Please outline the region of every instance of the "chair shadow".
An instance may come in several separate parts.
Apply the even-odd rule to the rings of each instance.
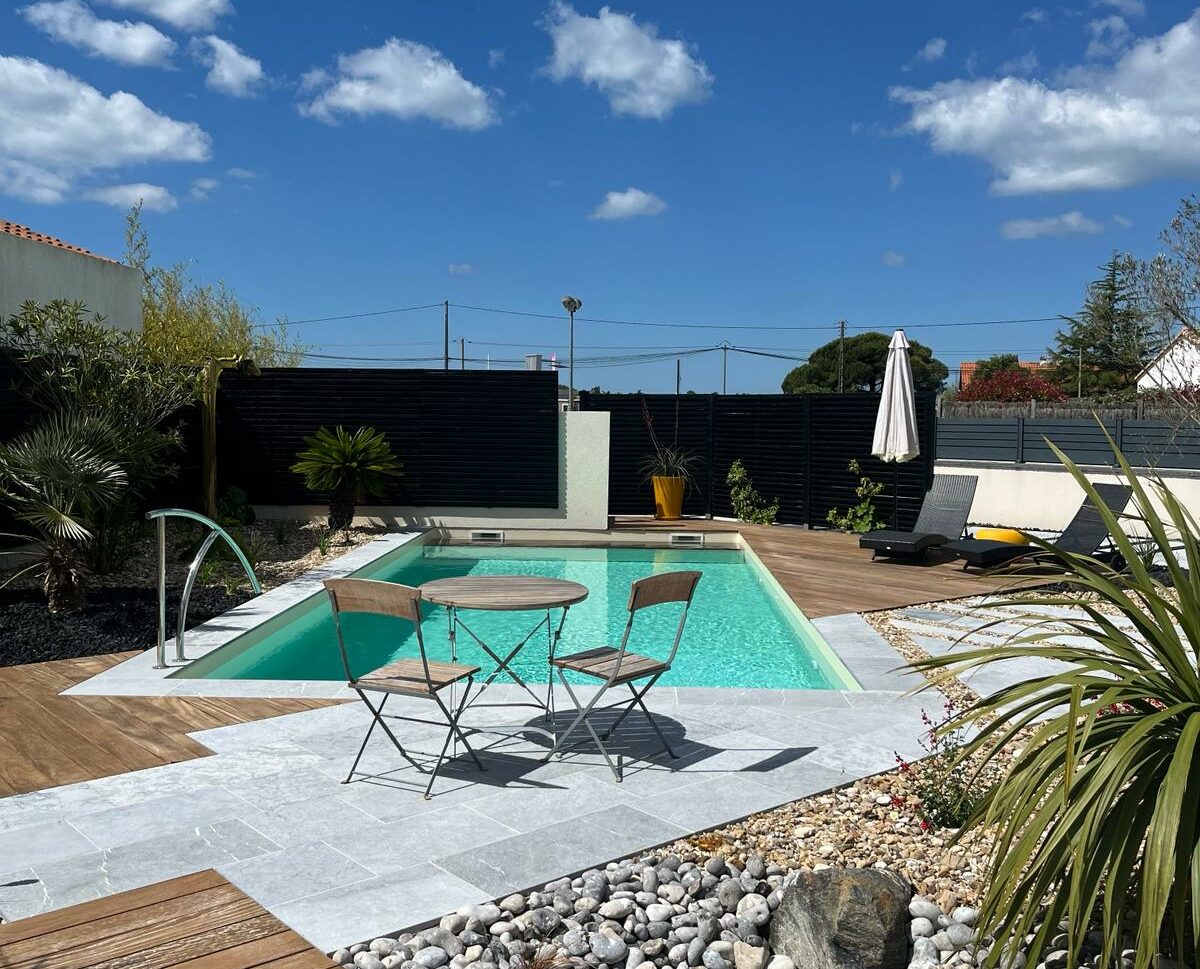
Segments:
[[[468,740],[486,769],[481,772],[460,744],[454,757],[447,755],[434,786],[431,803],[465,788],[482,786],[499,790],[517,788],[549,790],[568,788],[558,764],[567,766],[566,773],[608,766],[585,726],[578,726],[561,752],[547,761],[551,743],[544,730],[561,735],[575,719],[575,710],[557,711],[553,720],[540,714],[515,727],[512,735],[495,736],[484,732],[468,733]],[[623,778],[660,773],[671,775],[692,771],[702,775],[743,774],[766,774],[804,759],[818,749],[812,746],[794,747],[733,748],[716,746],[689,737],[687,725],[670,716],[654,712],[654,722],[676,755],[671,758],[659,737],[640,712],[630,713],[607,739],[603,739],[619,718],[621,710],[596,710],[589,717]],[[356,775],[353,784],[370,784],[408,794],[422,794],[429,777],[401,759],[392,770]],[[436,753],[412,749],[408,752],[428,769],[436,761]],[[743,757],[737,764],[705,763],[729,754],[761,755],[747,762]],[[389,743],[385,749],[400,759]]]
[[[725,748],[689,738],[686,725],[675,718],[656,712],[651,714],[655,724],[676,756],[672,757],[664,748],[662,740],[641,712],[634,712],[625,717],[610,736],[605,736],[621,716],[621,709],[594,710],[588,718],[624,777],[647,771],[665,771],[673,774],[699,767],[701,772],[716,774],[741,773],[766,773],[797,761],[815,752],[815,747]],[[587,766],[607,766],[590,733],[581,724],[571,735],[561,752],[565,761],[574,753],[586,752],[594,758]],[[703,763],[733,751],[760,751],[762,758],[740,766],[712,765],[711,770],[704,770]],[[553,719],[553,731],[560,736],[575,719],[576,711],[557,711]],[[538,717],[528,721],[528,726],[548,729],[550,718]],[[527,739],[531,742],[549,749],[549,742],[541,734],[530,734]]]

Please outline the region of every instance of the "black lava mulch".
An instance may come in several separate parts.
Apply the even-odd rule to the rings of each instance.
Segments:
[[[47,611],[44,596],[36,589],[0,589],[0,666],[5,666],[149,648],[155,646],[157,629],[157,591],[149,588],[112,588],[91,590],[84,609],[74,613],[52,616]],[[220,586],[194,587],[188,611],[188,628],[217,616],[251,597],[248,592],[230,595]],[[168,590],[168,635],[173,636],[181,588]]]

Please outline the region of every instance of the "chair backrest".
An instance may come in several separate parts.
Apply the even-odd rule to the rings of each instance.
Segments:
[[[670,652],[665,661],[665,669],[669,670],[677,652],[695,589],[702,573],[698,571],[679,571],[659,574],[636,580],[632,583],[628,605],[628,617],[622,638],[617,659],[610,677],[610,683],[617,679],[624,659],[635,615],[642,609],[666,603],[684,602]]]
[[[682,601],[690,604],[693,593],[702,573],[698,571],[680,571],[659,574],[636,580],[632,583],[628,605],[629,612],[633,612],[651,606],[664,603]]]
[[[930,488],[925,497],[914,529],[915,533],[941,535],[952,541],[958,539],[965,531],[979,478],[971,475],[935,474]]]
[[[340,614],[352,612],[389,616],[409,621],[413,625],[427,682],[432,690],[427,659],[420,626],[421,618],[420,608],[421,594],[419,589],[401,584],[376,580],[351,578],[327,579],[323,584],[330,598],[341,655],[348,682],[352,683],[356,678],[351,665],[343,633]]]
[[[1058,550],[1079,555],[1093,555],[1108,537],[1109,529],[1091,500],[1087,497],[1059,537],[1053,543]],[[1106,483],[1093,485],[1100,499],[1106,507],[1115,513],[1123,511],[1133,491],[1129,486]]]

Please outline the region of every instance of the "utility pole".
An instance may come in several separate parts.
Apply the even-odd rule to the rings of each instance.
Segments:
[[[723,341],[721,348],[723,353],[722,362],[722,395],[727,394],[727,357],[729,346],[728,341]]]
[[[681,386],[681,361],[677,357],[675,369],[675,416],[673,441],[678,443],[679,405],[679,401]]]
[[[465,371],[465,338],[459,338],[460,346],[460,369]]]
[[[448,371],[449,367],[449,345],[450,341],[449,334],[449,304],[447,299],[443,304],[444,314],[444,364],[443,369]]]
[[[568,411],[575,410],[574,352],[574,316],[577,311],[582,308],[582,301],[575,296],[567,295],[562,298],[561,303],[568,313],[570,318],[569,327],[569,344]]]
[[[1082,398],[1082,376],[1083,372],[1082,357],[1082,347],[1078,348],[1077,379],[1077,398],[1081,400]]]
[[[846,322],[840,319],[839,324],[838,361],[838,393],[844,393],[844,374],[845,342]]]

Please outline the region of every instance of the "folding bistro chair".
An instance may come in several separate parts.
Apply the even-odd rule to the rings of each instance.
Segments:
[[[424,796],[428,800],[452,738],[457,737],[480,770],[485,770],[458,724],[470,693],[474,675],[480,667],[428,660],[420,626],[420,590],[402,584],[366,579],[343,578],[326,580],[324,584],[330,597],[341,656],[349,687],[354,690],[372,714],[372,722],[343,784],[351,781],[376,725],[383,728],[403,758],[423,773],[427,770],[406,751],[386,722],[385,718],[437,725],[443,722],[448,726],[446,737],[429,777]],[[352,668],[342,628],[341,614],[351,612],[390,616],[410,622],[415,631],[420,657],[400,659],[361,675],[356,675]],[[441,712],[443,721],[384,713],[385,704],[393,694],[432,700]],[[451,708],[439,697],[439,691],[465,680],[465,687],[461,700]],[[383,694],[376,707],[368,698],[367,693]]]
[[[576,716],[548,753],[546,759],[563,750],[572,733],[581,725],[585,727],[600,750],[618,782],[623,778],[604,744],[634,708],[639,707],[672,759],[678,758],[642,699],[663,674],[670,670],[679,646],[693,595],[701,575],[700,571],[680,571],[651,576],[633,582],[628,604],[628,618],[619,647],[600,647],[550,659],[559,677],[576,708]],[[644,608],[671,602],[684,603],[669,656],[662,660],[628,651],[628,644],[635,614]],[[627,685],[633,697],[628,701],[620,701],[599,709],[608,710],[624,707],[621,713],[601,737],[588,719],[609,689],[621,685]],[[595,695],[586,705],[581,704],[565,674],[568,670],[604,681]],[[640,680],[647,681],[639,687],[634,684]]]

